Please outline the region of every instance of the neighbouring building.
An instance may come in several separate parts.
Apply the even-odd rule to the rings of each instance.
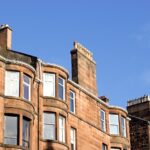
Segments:
[[[72,50],[71,49],[72,71],[72,81],[69,77],[68,71],[60,66],[43,62],[37,57],[12,50],[11,45],[11,39],[12,29],[7,25],[2,25],[0,28],[0,150],[18,150],[22,149],[39,150],[130,150],[129,121],[127,111],[119,107],[109,105],[108,100],[105,96],[98,97],[98,94],[96,82],[96,65],[92,53],[76,41]]]
[[[128,105],[127,108],[129,115],[129,116],[131,119],[130,124],[129,122],[130,128],[130,134],[131,146],[131,150],[150,150],[150,96],[144,96],[142,97],[128,101]]]

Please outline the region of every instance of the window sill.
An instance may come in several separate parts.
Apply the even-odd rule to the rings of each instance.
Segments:
[[[23,147],[18,145],[8,144],[0,144],[0,147],[9,148],[22,149],[23,149]]]
[[[76,112],[74,112],[70,111],[70,114],[74,115],[75,116],[76,116]]]
[[[119,137],[121,137],[121,135],[117,134],[110,134],[110,136]]]
[[[66,143],[58,141],[59,140],[53,140],[45,139],[41,139],[42,142],[46,142],[59,144],[64,145],[65,147],[69,147],[68,146]]]

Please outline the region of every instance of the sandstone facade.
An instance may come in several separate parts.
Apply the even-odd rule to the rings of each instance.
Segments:
[[[130,150],[129,120],[127,115],[127,111],[122,108],[114,106],[110,106],[107,101],[98,97],[96,81],[96,64],[90,51],[75,41],[73,50],[71,51],[72,61],[72,80],[69,79],[69,74],[63,67],[56,65],[46,63],[34,56],[32,56],[11,50],[11,30],[8,26],[4,25],[0,29],[0,107],[0,150],[18,150],[22,149],[39,150],[117,150]],[[17,121],[14,127],[15,118]],[[14,90],[19,87],[18,91]],[[14,87],[12,87],[12,83],[14,83]],[[46,87],[50,87],[50,89],[46,89]]]

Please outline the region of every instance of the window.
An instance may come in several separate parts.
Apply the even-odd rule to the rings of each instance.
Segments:
[[[74,113],[75,113],[75,93],[71,91],[70,92],[70,111]]]
[[[101,110],[100,112],[101,122],[101,129],[104,131],[106,131],[106,127],[105,116],[105,111]]]
[[[108,150],[107,145],[103,143],[102,144],[102,150]]]
[[[10,96],[14,96],[19,97],[19,72],[10,71],[6,71],[5,78],[5,95]]]
[[[23,78],[23,98],[27,100],[30,100],[30,77],[29,77],[26,75],[24,75]]]
[[[23,119],[23,126],[22,137],[22,141],[23,147],[25,147],[29,148],[30,134],[30,121],[28,119],[24,118]]]
[[[126,137],[126,119],[123,117],[121,117],[121,126],[122,136],[125,137]]]
[[[43,76],[43,95],[46,96],[50,96],[55,97],[55,74],[48,73],[44,73]]]
[[[70,133],[71,137],[70,140],[71,138],[71,150],[76,150],[76,130],[73,128],[72,127],[70,132],[72,133]]]
[[[10,144],[17,145],[18,143],[18,118],[17,116],[13,116],[5,115],[5,121],[4,136],[4,143],[6,144]]]
[[[55,140],[55,114],[53,113],[44,113],[44,139]]]
[[[61,142],[65,142],[65,118],[63,116],[59,116],[59,141]]]
[[[109,114],[109,124],[110,130],[110,134],[114,134],[118,135],[119,133],[119,122],[118,115],[114,114]]]
[[[63,100],[65,100],[65,80],[63,78],[59,77],[58,86],[59,84],[59,98]]]

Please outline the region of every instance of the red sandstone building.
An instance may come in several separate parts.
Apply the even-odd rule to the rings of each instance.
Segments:
[[[74,44],[73,50],[71,50],[72,70],[72,80],[69,79],[69,75],[67,70],[60,66],[46,63],[33,56],[14,51],[11,47],[11,38],[12,30],[6,25],[2,25],[0,28],[0,150],[18,150],[22,149],[39,150],[130,150],[129,120],[127,116],[127,111],[119,107],[109,105],[108,100],[104,97],[98,97],[96,81],[96,64],[93,58],[92,53],[80,44],[76,42]]]

